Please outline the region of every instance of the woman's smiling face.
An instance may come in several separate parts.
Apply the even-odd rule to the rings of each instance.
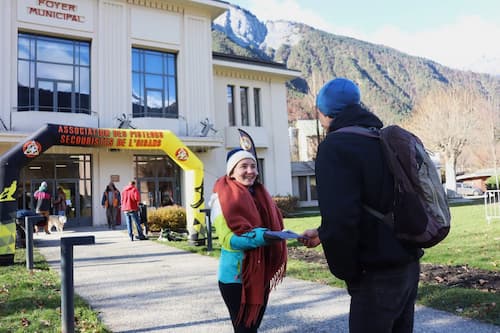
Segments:
[[[231,178],[233,178],[237,181],[243,185],[248,187],[253,185],[258,175],[257,166],[255,160],[248,158],[246,158],[239,161],[234,168],[231,174]]]

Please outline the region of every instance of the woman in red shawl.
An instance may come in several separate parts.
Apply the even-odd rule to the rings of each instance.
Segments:
[[[256,180],[258,175],[256,159],[252,154],[245,150],[238,148],[229,152],[227,156],[226,175],[218,179],[214,187],[214,193],[210,199],[211,213],[221,247],[221,256],[219,262],[219,288],[223,299],[229,311],[235,333],[257,332],[263,317],[267,304],[270,290],[283,279],[286,269],[287,254],[285,241],[269,240],[264,236],[266,230],[279,231],[283,230],[283,221],[280,211],[263,185]]]

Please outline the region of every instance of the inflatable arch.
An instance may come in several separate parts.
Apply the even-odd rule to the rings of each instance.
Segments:
[[[186,195],[186,204],[187,227],[189,234],[189,240],[197,244],[204,244],[206,234],[205,215],[199,211],[204,208],[203,179],[203,164],[193,152],[181,142],[179,138],[170,131],[162,130],[111,129],[101,128],[93,128],[53,124],[47,124],[30,137],[9,150],[0,157],[0,264],[12,264],[15,251],[15,215],[17,207],[16,193],[20,172],[23,166],[54,145],[113,148],[118,149],[157,149],[162,150],[180,167],[185,171],[187,188]]]

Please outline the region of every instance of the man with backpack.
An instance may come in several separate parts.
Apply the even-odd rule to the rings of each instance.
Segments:
[[[378,138],[340,129],[354,126],[375,131],[383,127],[382,121],[360,103],[360,90],[355,83],[345,78],[337,78],[325,84],[318,93],[316,104],[320,123],[328,134],[319,147],[316,160],[316,176],[318,197],[321,215],[321,224],[319,228],[306,230],[299,240],[309,247],[315,247],[321,243],[331,272],[340,279],[344,280],[351,298],[349,322],[350,333],[379,332],[393,332],[404,333],[413,331],[414,309],[420,272],[419,259],[424,253],[420,247],[400,240],[390,225],[382,222],[370,210],[384,214],[392,212],[395,198],[394,179],[383,152],[382,146]]]

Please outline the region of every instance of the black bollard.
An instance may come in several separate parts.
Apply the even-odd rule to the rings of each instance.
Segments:
[[[95,244],[95,236],[81,236],[77,237],[62,237],[61,240],[61,309],[62,329],[62,333],[74,333],[74,296],[73,261],[73,246],[78,245],[86,245]]]
[[[25,237],[26,247],[26,266],[28,270],[33,270],[33,228],[36,223],[41,221],[45,219],[45,216],[34,215],[32,216],[25,216],[25,231],[26,239]]]
[[[205,213],[205,214],[207,218],[207,251],[212,251],[212,241],[211,214],[211,209],[200,209],[200,212]]]

